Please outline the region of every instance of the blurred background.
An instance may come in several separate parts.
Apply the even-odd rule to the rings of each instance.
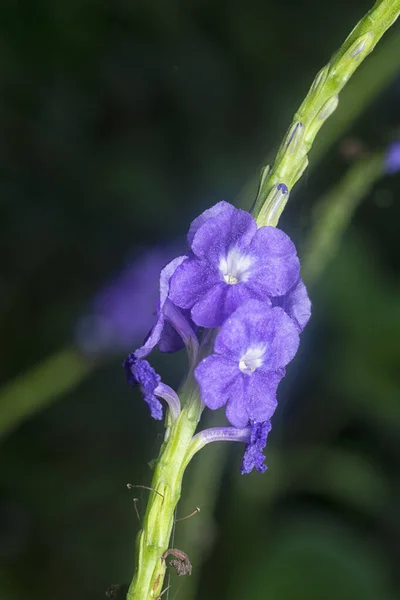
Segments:
[[[249,208],[255,194],[258,172],[273,154],[314,76],[373,2],[369,0],[336,0],[334,7],[315,0],[139,1],[39,0],[35,2],[3,0],[0,12],[0,254],[0,333],[2,344],[0,403],[0,600],[93,600],[102,599],[111,584],[128,584],[133,573],[135,536],[140,527],[133,500],[143,516],[147,497],[146,489],[127,490],[126,483],[151,485],[150,461],[157,455],[164,427],[151,419],[138,391],[128,387],[121,364],[125,355],[139,344],[151,325],[156,304],[158,272],[165,262],[181,251],[190,219],[222,198]],[[309,282],[314,314],[302,337],[302,346],[281,387],[267,450],[267,473],[239,476],[243,446],[211,445],[196,457],[187,473],[178,518],[202,508],[199,514],[176,524],[175,546],[186,550],[194,565],[192,578],[171,577],[165,599],[390,600],[399,594],[399,531],[400,317],[398,224],[400,216],[400,176],[379,173],[370,184],[331,261],[323,255],[321,273]],[[382,43],[381,63],[368,59],[343,95],[337,113],[321,132],[309,169],[294,192],[280,224],[292,237],[304,257],[318,200],[351,170],[357,161],[384,150],[400,134],[400,30],[395,26]],[[156,354],[153,363],[169,384],[177,387],[185,369],[185,353],[172,356]],[[223,414],[210,417],[223,424]]]

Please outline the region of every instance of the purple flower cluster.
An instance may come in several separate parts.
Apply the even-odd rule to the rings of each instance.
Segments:
[[[176,258],[163,269],[160,280],[160,296],[157,321],[142,347],[130,356],[125,363],[129,380],[139,384],[155,418],[160,418],[160,407],[154,403],[154,391],[160,383],[156,375],[140,364],[156,345],[173,350],[179,348],[178,339],[191,351],[195,376],[204,405],[212,410],[225,406],[226,417],[234,430],[240,431],[238,439],[243,440],[243,430],[249,429],[248,441],[242,467],[242,473],[248,473],[254,468],[261,472],[265,470],[263,451],[270,428],[270,420],[277,405],[276,396],[278,385],[285,374],[285,368],[295,355],[299,344],[299,335],[310,317],[311,307],[307,292],[300,276],[300,265],[294,244],[285,233],[274,227],[258,227],[254,218],[248,213],[225,202],[220,202],[194,220],[188,232],[189,251],[187,255]],[[197,358],[197,328],[218,328],[212,350],[199,362]],[[226,439],[231,439],[236,434],[226,433]],[[218,435],[220,440],[225,427],[221,428]],[[203,334],[204,345],[209,337]]]

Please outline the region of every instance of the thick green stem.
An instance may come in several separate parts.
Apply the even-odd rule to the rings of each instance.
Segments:
[[[161,595],[166,568],[165,554],[168,549],[174,522],[174,512],[181,495],[181,488],[183,475],[188,462],[187,452],[202,412],[202,408],[197,389],[192,383],[187,394],[186,406],[182,410],[177,420],[166,433],[166,436],[157,461],[151,486],[152,490],[143,522],[143,528],[138,535],[136,547],[136,567],[135,574],[127,595],[127,600],[155,600]],[[181,394],[181,398],[185,396],[184,389]]]
[[[264,169],[255,205],[254,212],[258,225],[276,225],[288,199],[290,191],[302,175],[308,164],[308,153],[321,126],[336,109],[339,101],[338,94],[360,64],[373,49],[386,30],[390,27],[400,14],[400,0],[378,0],[374,6],[356,26],[338,51],[334,54],[329,62],[317,75],[306,97],[295,115],[292,123],[280,147],[273,165]]]

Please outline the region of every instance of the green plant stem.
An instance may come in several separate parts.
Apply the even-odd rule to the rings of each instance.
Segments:
[[[308,166],[308,155],[317,134],[322,125],[337,108],[340,92],[353,73],[375,46],[385,32],[400,15],[400,0],[378,0],[374,6],[356,26],[340,48],[332,57],[328,64],[318,73],[306,97],[296,113],[271,167],[266,167],[263,172],[260,185],[253,212],[259,226],[266,225],[276,226],[288,199],[290,191]]]
[[[203,407],[199,397],[197,385],[191,380],[180,393],[181,400],[186,399],[185,405],[175,423],[167,430],[165,439],[158,457],[151,486],[152,490],[144,517],[142,530],[138,534],[136,546],[136,564],[135,573],[127,595],[127,600],[139,600],[156,599],[161,595],[166,568],[166,561],[165,554],[168,549],[174,522],[174,513],[181,494],[182,479],[189,460],[188,451],[192,438],[198,424]]]
[[[339,109],[328,119],[324,126],[324,135],[316,137],[310,152],[311,161],[309,167],[312,171],[329,150],[345,132],[359,115],[369,107],[379,94],[400,73],[400,34],[394,31],[383,39],[368,60],[358,69],[342,91]],[[249,210],[252,198],[256,196],[259,185],[259,176],[253,176],[244,185],[237,196],[236,205]],[[274,158],[271,154],[264,161],[264,165]]]
[[[357,117],[368,108],[378,95],[400,72],[400,34],[393,29],[379,44],[367,61],[356,72],[341,93],[340,107],[325,124],[322,136],[317,136],[310,153],[312,160],[309,168],[315,168],[318,163],[329,149],[340,137]]]
[[[56,398],[77,386],[99,363],[82,356],[75,348],[71,347],[62,350],[43,361],[2,388],[0,394],[0,438],[9,433],[24,419],[28,418],[38,410],[48,405]]]
[[[312,284],[320,275],[327,264],[336,252],[341,238],[351,219],[356,208],[372,187],[375,182],[382,176],[384,155],[380,152],[361,159],[350,168],[339,182],[317,203],[313,212],[313,225],[308,237],[302,269],[302,275],[306,282]]]

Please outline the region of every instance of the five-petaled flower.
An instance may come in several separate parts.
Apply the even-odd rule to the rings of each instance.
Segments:
[[[249,299],[258,299],[270,304],[270,298],[286,294],[298,280],[300,267],[294,244],[284,232],[273,227],[258,227],[255,220],[250,213],[240,210],[225,202],[220,202],[194,220],[188,234],[188,241],[192,251],[188,258],[179,265],[171,278],[169,297],[174,304],[184,309],[191,309],[192,319],[197,325],[211,328],[220,326],[237,308]]]
[[[284,369],[294,356],[299,344],[298,330],[291,318],[279,307],[271,308],[267,303],[256,300],[250,300],[237,309],[224,323],[216,337],[213,354],[203,359],[195,370],[195,377],[200,386],[201,396],[205,405],[214,410],[226,405],[226,416],[230,423],[237,428],[245,427],[249,421],[262,422],[270,419],[277,405],[276,396],[277,386],[285,373]]]

